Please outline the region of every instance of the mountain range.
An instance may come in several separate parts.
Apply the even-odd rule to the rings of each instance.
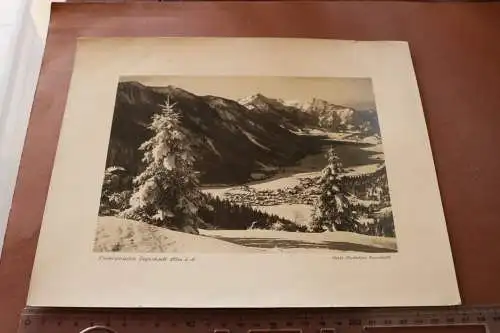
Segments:
[[[274,172],[279,168],[292,165],[307,155],[320,152],[325,143],[323,137],[300,135],[299,132],[307,128],[317,128],[329,131],[358,130],[368,135],[379,132],[376,111],[359,111],[318,99],[307,102],[289,102],[271,98],[257,94],[238,100],[233,100],[217,96],[200,96],[175,86],[159,87],[149,87],[137,82],[120,82],[117,89],[113,123],[111,130],[106,166],[121,166],[132,176],[140,172],[142,153],[137,148],[153,134],[148,128],[154,113],[160,112],[160,106],[168,97],[180,112],[182,129],[189,139],[196,158],[195,168],[200,171],[200,179],[202,183],[232,185],[246,182],[256,173],[265,175]]]

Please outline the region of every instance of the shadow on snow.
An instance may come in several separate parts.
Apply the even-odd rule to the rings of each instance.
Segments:
[[[294,248],[313,249],[327,249],[345,251],[351,251],[373,253],[383,253],[398,252],[395,250],[360,244],[346,242],[332,241],[324,241],[320,243],[315,243],[295,240],[268,238],[236,238],[217,236],[211,236],[211,237],[226,241],[231,243],[248,247],[265,248],[277,248],[290,249]]]

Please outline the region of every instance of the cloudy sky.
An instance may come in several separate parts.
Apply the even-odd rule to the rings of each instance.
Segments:
[[[323,99],[336,104],[348,106],[357,109],[375,109],[375,103],[372,86],[371,79],[367,78],[323,78],[283,77],[261,77],[215,76],[205,77],[183,76],[126,76],[121,78],[121,81],[137,81],[145,85],[159,87],[173,85],[199,95],[214,95],[232,99],[237,99],[259,93],[271,98],[275,98],[305,102],[315,98]]]

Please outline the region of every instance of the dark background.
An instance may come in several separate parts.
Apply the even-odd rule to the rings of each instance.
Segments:
[[[0,266],[0,332],[14,332],[17,326],[19,312],[24,308],[31,269],[70,79],[77,36],[241,36],[310,37],[367,40],[409,40],[422,98],[463,302],[469,305],[500,303],[500,241],[500,220],[498,212],[500,205],[500,157],[498,145],[500,141],[500,89],[500,3],[437,3],[352,1],[348,2],[265,3],[203,2],[112,4],[54,4],[46,50],[24,149]]]

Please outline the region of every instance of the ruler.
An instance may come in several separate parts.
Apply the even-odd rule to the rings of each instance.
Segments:
[[[480,307],[461,307],[357,309],[175,309],[90,309],[63,309],[27,308],[22,312],[18,333],[143,333],[163,332],[174,333],[313,333],[408,332],[407,328],[412,328],[409,332],[420,333],[446,332],[451,333],[500,333],[500,306]]]

